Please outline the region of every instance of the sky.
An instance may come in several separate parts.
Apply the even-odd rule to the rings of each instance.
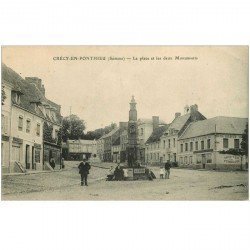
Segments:
[[[128,121],[129,103],[133,94],[137,103],[138,118],[149,118],[156,116],[168,123],[172,121],[176,112],[184,113],[184,106],[188,105],[197,104],[201,113],[207,118],[219,116],[248,117],[248,46],[242,46],[2,46],[2,62],[24,77],[31,76],[41,78],[46,90],[46,97],[62,106],[62,116],[68,116],[70,111],[85,121],[87,131],[106,126],[113,122]],[[175,56],[197,58],[192,60],[175,60]],[[86,60],[85,57],[105,57],[106,60]],[[58,60],[59,57],[73,57],[77,57],[77,60]],[[108,60],[108,57],[125,58],[125,60]],[[172,57],[172,61],[163,59],[168,58]],[[162,59],[156,61],[156,57]]]

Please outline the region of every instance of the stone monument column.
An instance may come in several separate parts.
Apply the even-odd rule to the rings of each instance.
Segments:
[[[131,167],[135,167],[135,164],[138,159],[138,154],[139,152],[137,140],[138,135],[137,120],[137,116],[136,103],[134,97],[133,95],[130,104],[129,116],[128,127],[128,139],[127,154],[128,166]]]

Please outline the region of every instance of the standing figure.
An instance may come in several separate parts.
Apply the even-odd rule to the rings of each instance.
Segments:
[[[166,170],[165,177],[167,179],[169,179],[170,173],[171,164],[169,160],[168,160],[165,165],[165,172]]]
[[[87,181],[88,176],[90,168],[91,168],[89,164],[86,160],[87,159],[83,159],[83,161],[79,164],[78,169],[79,167],[79,173],[81,176],[81,185],[82,187],[85,183],[85,186],[88,186]]]
[[[160,172],[160,179],[164,179],[166,175],[166,172],[164,167],[162,166],[161,165]]]
[[[55,161],[53,157],[52,157],[50,161],[50,164],[54,171],[55,167]]]

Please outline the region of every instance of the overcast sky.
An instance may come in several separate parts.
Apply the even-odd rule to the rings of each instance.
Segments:
[[[62,116],[68,116],[71,105],[73,113],[86,121],[87,131],[108,125],[112,122],[128,121],[129,103],[133,94],[137,102],[138,118],[150,118],[154,115],[159,115],[162,120],[169,122],[173,120],[175,111],[183,113],[184,105],[197,104],[201,113],[208,118],[220,116],[248,117],[248,47],[211,47],[207,46],[197,47],[146,47],[111,47],[58,46],[14,47],[2,47],[2,61],[18,73],[24,78],[28,76],[35,76],[41,78],[46,90],[46,97],[62,106]],[[125,61],[67,60],[52,60],[61,56],[90,56],[137,57],[137,61],[130,59]],[[138,60],[142,57],[173,57],[173,60]],[[175,56],[190,57],[197,57],[199,60],[174,60]]]

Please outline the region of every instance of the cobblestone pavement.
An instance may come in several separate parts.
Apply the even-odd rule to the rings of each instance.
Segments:
[[[159,179],[159,168],[151,167],[158,179],[152,181],[132,181],[108,182],[104,180],[108,171],[109,164],[101,164],[100,167],[92,167],[89,176],[89,187],[80,187],[80,177],[78,173],[77,164],[76,162],[66,165],[66,170],[57,172],[22,175],[2,176],[2,199],[5,200],[244,200],[248,199],[248,172],[223,172],[200,170],[176,169],[171,169],[171,175],[169,180]]]

